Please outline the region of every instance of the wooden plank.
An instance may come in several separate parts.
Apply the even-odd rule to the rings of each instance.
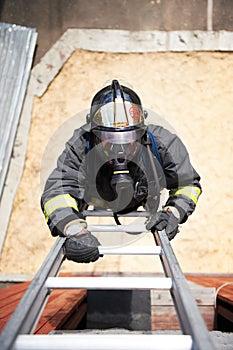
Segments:
[[[8,287],[2,288],[0,290],[0,307],[4,304],[5,306],[5,302],[8,302],[9,298],[17,294],[21,294],[22,295],[28,287],[30,283],[31,282],[22,282],[24,283],[19,283]]]
[[[196,302],[199,306],[206,306],[208,305],[213,306],[215,303],[215,288],[206,288],[200,287],[202,288],[191,288],[190,290]],[[173,305],[173,300],[169,291],[165,291],[161,290],[162,291],[151,290],[151,305]]]
[[[216,275],[218,276],[209,275],[211,276],[201,275],[186,275],[186,277],[189,281],[193,281],[197,284],[208,287],[215,287],[218,292],[218,297],[223,297],[227,299],[232,302],[233,300],[233,275],[228,276]]]
[[[35,331],[36,334],[47,334],[53,330],[61,328],[63,324],[67,321],[71,314],[76,310],[86,297],[86,290],[63,290],[59,292],[55,290],[51,293],[56,295],[56,297],[53,296],[53,301],[49,300],[39,321]]]
[[[176,313],[173,300],[169,291],[162,291],[151,290],[151,317],[152,321],[151,326],[153,330],[176,330],[180,329],[178,318]],[[214,326],[215,312],[215,288],[209,288],[197,285],[197,284],[192,282],[188,282],[190,290],[198,306],[200,312],[209,330],[213,330]]]
[[[151,326],[152,330],[178,330],[181,328],[180,327],[177,315],[174,307],[172,306],[161,306],[157,307],[153,306],[151,309]],[[210,331],[214,329],[214,307],[210,308],[209,306],[205,307],[200,307],[199,310],[205,322],[207,327]]]
[[[217,297],[227,302],[231,305],[233,305],[233,282],[230,284],[225,284],[221,286],[219,290],[217,290]]]
[[[15,309],[19,303],[23,295],[28,287],[30,283],[31,282],[24,282],[15,285],[0,289],[0,330],[1,332],[3,328],[10,318]]]
[[[232,323],[233,323],[233,314],[232,310],[230,310],[227,308],[221,305],[218,305],[217,310],[219,315],[223,316],[226,319]]]
[[[180,329],[179,323],[174,307],[170,306],[162,306],[158,307],[152,307],[151,310],[151,329],[154,330],[176,330]]]
[[[50,321],[53,322],[52,320],[53,318],[56,314],[62,307],[61,302],[62,300],[62,303],[66,302],[66,298],[62,295],[67,291],[63,289],[59,290],[53,290],[50,296],[43,312],[38,322],[37,326],[35,330],[35,333],[39,332],[39,330],[44,328],[47,323],[49,328],[51,327],[49,324]],[[65,295],[68,297],[68,294]]]
[[[218,316],[222,316],[230,322],[233,323],[233,307],[232,309],[233,303],[233,275],[218,275],[214,276],[210,275],[210,276],[202,275],[198,276],[192,275],[187,275],[187,279],[194,281],[199,284],[205,286],[214,286],[216,289],[216,296],[215,294],[216,302],[216,320],[218,320]]]
[[[62,326],[62,330],[73,330],[77,329],[78,326],[82,320],[85,316],[87,312],[87,303],[83,302],[74,313]]]
[[[9,314],[10,313],[8,312],[13,313],[19,302],[23,296],[25,292],[26,291],[23,291],[21,292],[11,296],[5,300],[1,302],[0,309],[0,319],[4,317],[4,316]]]
[[[58,329],[59,325],[65,322],[69,317],[72,312],[77,310],[78,305],[81,303],[86,296],[86,291],[84,290],[71,291],[63,290],[54,290],[49,297],[48,302],[42,315],[37,326],[38,333],[45,333],[46,329],[49,331],[54,329]],[[31,282],[23,282],[12,286],[0,289],[0,331],[2,330],[10,318],[28,287]],[[79,316],[81,319],[81,312]],[[78,321],[78,315],[77,318]]]
[[[23,295],[28,287],[30,283],[31,282],[22,282],[24,283],[20,283],[4,288],[0,289],[0,330],[1,332],[3,328],[10,318],[15,309],[19,303]]]
[[[11,313],[12,314],[19,303],[21,299],[19,296],[18,299],[17,299],[9,305],[8,304],[1,308],[0,313],[0,319],[4,319],[10,317]]]

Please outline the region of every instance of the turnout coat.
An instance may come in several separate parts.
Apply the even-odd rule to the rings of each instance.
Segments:
[[[57,166],[48,178],[41,199],[41,205],[45,218],[53,236],[61,235],[67,223],[80,217],[80,213],[90,205],[99,208],[112,209],[111,204],[116,202],[110,183],[112,171],[111,166],[95,153],[95,148],[91,143],[91,132],[89,123],[74,131],[72,138],[67,142],[64,150],[58,159]],[[195,209],[201,191],[200,176],[192,166],[187,149],[177,135],[158,125],[148,125],[147,129],[153,136],[158,154],[155,154],[151,141],[146,132],[137,158],[129,160],[128,169],[134,183],[134,192],[131,199],[124,208],[120,208],[119,212],[128,212],[136,209],[142,205],[152,213],[157,210],[158,194],[162,189],[168,189],[168,198],[164,205],[175,206],[181,215],[181,223],[185,222]],[[148,146],[152,154],[153,166],[148,155]]]

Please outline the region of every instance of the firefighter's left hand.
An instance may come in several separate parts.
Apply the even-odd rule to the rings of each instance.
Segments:
[[[68,260],[70,260],[74,261],[78,263],[88,263],[96,261],[100,256],[99,252],[98,247],[100,244],[96,237],[92,235],[89,231],[85,231],[87,232],[71,236],[66,239],[64,247],[65,251],[65,254]]]
[[[164,208],[165,210],[160,211],[153,215],[152,216],[150,220],[146,226],[147,230],[150,230],[151,232],[160,231],[164,229],[167,235],[169,240],[172,240],[176,235],[179,231],[178,224],[179,226],[179,218],[175,216],[173,212],[169,209],[171,208]]]

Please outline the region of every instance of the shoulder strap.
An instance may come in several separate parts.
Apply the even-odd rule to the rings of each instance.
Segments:
[[[90,145],[90,133],[89,132],[85,134],[86,138],[85,136],[86,139],[85,152],[86,155],[90,150],[91,146]]]
[[[161,166],[162,168],[162,163],[160,155],[158,149],[155,138],[151,131],[147,130],[147,133],[151,141],[152,147],[155,155]]]

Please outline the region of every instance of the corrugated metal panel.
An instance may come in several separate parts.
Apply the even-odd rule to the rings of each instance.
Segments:
[[[37,38],[37,33],[35,29],[23,27],[22,26],[3,23],[0,23],[0,197],[1,197],[7,172],[9,165],[19,120],[24,100],[34,52]]]

